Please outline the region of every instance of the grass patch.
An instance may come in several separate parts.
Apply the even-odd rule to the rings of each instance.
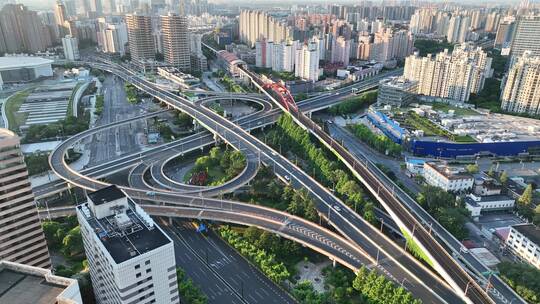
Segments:
[[[475,143],[477,142],[474,138],[469,135],[461,135],[459,136],[455,136],[454,141],[458,143]]]
[[[426,254],[419,246],[414,240],[404,229],[400,227],[400,229],[402,233],[406,240],[406,246],[409,251],[416,257],[424,261],[432,267],[433,267],[433,263],[429,257]]]
[[[67,111],[68,116],[71,115],[72,115],[73,107],[73,103],[76,93],[80,87],[81,87],[82,83],[77,83],[73,90],[69,100]]]
[[[447,104],[445,103],[435,102],[428,105],[431,105],[433,110],[440,111],[444,111],[442,112],[448,113],[449,110],[454,110],[455,115],[460,116],[476,115],[479,114],[475,111],[471,109],[458,107]]]
[[[21,125],[25,122],[28,115],[27,113],[19,113],[17,112],[26,99],[30,93],[29,89],[15,94],[9,98],[6,102],[5,111],[6,109],[6,116],[8,120],[9,129],[13,131],[18,132]]]

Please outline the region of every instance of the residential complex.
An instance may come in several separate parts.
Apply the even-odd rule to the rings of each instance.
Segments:
[[[129,48],[132,60],[136,62],[143,62],[149,60],[153,60],[155,57],[156,49],[154,43],[154,39],[152,35],[152,20],[150,16],[138,14],[126,14],[126,20],[128,35]]]
[[[532,52],[526,51],[522,56],[517,58],[515,63],[509,70],[501,97],[501,108],[506,111],[518,113],[527,113],[535,115],[540,114],[540,57],[532,56]]]
[[[537,43],[540,39],[540,15],[527,15],[518,17],[517,22],[513,36],[510,53],[511,58],[510,59],[511,65],[517,61],[519,57],[523,55],[525,51],[530,51],[532,56],[540,56],[540,45]]]
[[[0,220],[0,259],[42,268],[50,268],[51,263],[47,246],[36,207],[32,190],[23,156],[20,150],[20,140],[16,134],[6,129],[0,129],[0,179],[2,183],[0,189],[0,209],[2,213]]]
[[[87,202],[77,206],[76,211],[81,228],[81,232],[97,303],[179,303],[178,287],[177,283],[174,248],[172,241],[143,209],[135,203],[121,190],[113,185],[89,194]]]
[[[292,38],[292,29],[282,22],[267,14],[266,12],[249,10],[242,10],[240,13],[239,26],[240,36],[240,40],[244,43],[248,44],[250,47],[254,47],[257,40],[264,39],[272,42],[279,43]]]
[[[404,76],[406,79],[418,81],[418,94],[445,98],[455,100],[462,102],[468,101],[471,93],[479,93],[482,89],[486,78],[491,76],[491,60],[481,48],[476,48],[469,44],[462,44],[455,47],[452,53],[446,50],[435,55],[429,54],[425,57],[420,57],[418,53],[407,57],[405,63]]]
[[[313,81],[317,81],[319,77],[320,70],[319,69],[319,55],[318,44],[315,42],[311,42],[308,44],[303,44],[300,48],[296,50],[295,63],[295,76],[308,80]]]
[[[518,257],[523,261],[530,264],[540,270],[540,229],[536,226],[532,224],[521,224],[519,225],[510,226],[510,232],[506,241],[507,248],[508,248]]]
[[[78,282],[76,279],[62,277],[55,275],[48,269],[11,262],[4,260],[0,260],[0,294],[0,303],[48,303],[71,304],[83,304]]]
[[[415,100],[416,94],[418,90],[418,82],[414,80],[409,80],[403,77],[391,77],[380,81],[379,86],[377,97],[377,105],[390,105],[394,106],[399,107],[410,104],[411,102]]]
[[[62,40],[62,44],[64,52],[64,55],[65,59],[70,60],[79,60],[80,56],[79,55],[78,40],[69,35],[66,35]]]
[[[175,67],[183,71],[189,71],[191,66],[190,55],[190,45],[187,26],[187,19],[188,18],[170,13],[160,17],[161,21],[163,38],[163,52],[166,63]]]

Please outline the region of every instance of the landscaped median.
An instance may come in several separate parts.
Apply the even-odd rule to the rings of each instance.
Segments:
[[[8,98],[5,102],[6,103],[4,108],[6,117],[7,117],[9,129],[15,132],[19,132],[19,127],[24,124],[29,113],[19,113],[18,111],[21,106],[30,93],[30,90],[26,90],[17,93]]]
[[[204,186],[217,186],[226,182],[240,174],[246,165],[245,157],[240,151],[229,149],[222,150],[220,147],[215,147],[210,150],[209,155],[199,157],[196,161],[194,166],[184,177],[184,182],[195,185]]]

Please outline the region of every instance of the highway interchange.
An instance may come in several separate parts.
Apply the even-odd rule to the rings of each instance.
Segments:
[[[111,69],[111,65],[101,67],[131,82],[141,89],[162,100],[170,105],[191,115],[203,125],[236,148],[245,153],[251,152],[262,162],[275,168],[276,174],[290,177],[293,186],[310,190],[313,197],[317,199],[317,207],[340,232],[355,243],[362,247],[372,259],[376,256],[387,263],[384,270],[397,277],[403,278],[404,285],[416,295],[426,299],[432,298],[434,302],[439,302],[443,299],[450,303],[460,302],[459,298],[453,293],[443,281],[433,276],[429,270],[424,267],[385,236],[349,209],[337,213],[333,205],[344,205],[330,192],[286,159],[253,137],[233,123],[199,105],[194,105],[168,92],[164,92],[139,78],[129,71],[122,67],[114,67],[118,70]],[[92,190],[102,187],[104,183],[85,177],[70,169],[63,161],[63,149],[70,146],[82,138],[100,130],[92,130],[92,132],[70,139],[51,155],[51,164],[56,173],[73,184]],[[161,196],[176,196],[160,191],[158,195],[149,196],[145,191],[129,190],[134,192],[132,197],[158,201],[162,200]],[[377,79],[359,85],[360,90],[376,86]],[[226,211],[211,210],[210,213],[228,217],[234,216]],[[329,96],[322,96],[321,101],[331,103]],[[265,114],[274,119],[278,112]],[[208,201],[200,196],[201,200]]]

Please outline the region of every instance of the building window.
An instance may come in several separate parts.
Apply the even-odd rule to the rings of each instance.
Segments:
[[[145,265],[149,265],[150,264],[150,260],[146,260],[148,261],[145,261]]]
[[[136,279],[137,278],[141,277],[141,273],[137,273],[136,275]]]
[[[134,268],[136,269],[139,269],[140,267],[140,265],[138,264],[137,265],[136,264]]]
[[[146,270],[146,273],[150,273],[151,271],[150,267],[149,269]]]

